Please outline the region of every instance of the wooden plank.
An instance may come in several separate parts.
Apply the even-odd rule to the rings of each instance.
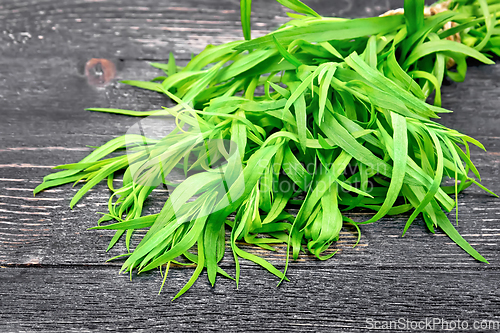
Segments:
[[[2,54],[16,54],[20,48],[26,56],[47,55],[53,58],[55,48],[62,57],[79,54],[83,59],[90,54],[98,53],[105,57],[112,56],[123,59],[166,59],[168,52],[173,51],[187,60],[192,52],[197,53],[208,43],[218,44],[242,37],[239,19],[239,1],[224,0],[220,1],[206,0],[176,0],[165,2],[150,0],[106,0],[102,1],[84,0],[76,2],[70,0],[48,1],[41,2],[36,0],[3,0],[0,9],[0,26],[4,32],[0,35]],[[403,0],[358,0],[333,2],[317,0],[309,2],[321,15],[348,17],[371,16],[380,14],[392,8],[402,7]],[[286,21],[287,17],[282,6],[275,1],[256,0],[252,9],[253,36],[259,36],[275,28]]]
[[[498,64],[494,66],[474,66],[469,68],[465,81],[462,83],[449,83],[443,87],[443,93],[442,97],[443,107],[456,111],[450,114],[443,114],[441,122],[450,127],[474,137],[478,139],[492,151],[497,149],[498,144],[494,142],[496,138],[500,136],[500,117],[498,113],[499,92],[500,68]]]
[[[97,212],[105,211],[109,193],[104,184],[95,188],[71,211],[67,206],[70,198],[78,190],[68,186],[52,189],[32,198],[31,191],[41,177],[50,170],[46,168],[33,168],[30,163],[14,160],[12,164],[21,167],[4,167],[6,178],[0,179],[0,242],[3,246],[0,262],[5,265],[21,265],[35,261],[41,264],[57,264],[61,263],[88,264],[102,263],[111,256],[122,253],[125,249],[120,246],[107,255],[104,251],[112,235],[112,231],[86,231],[87,228],[94,226],[98,217]],[[359,246],[353,250],[349,247],[354,244],[356,236],[354,230],[345,229],[338,246],[342,251],[331,260],[320,263],[325,266],[363,264],[392,267],[397,266],[413,267],[454,263],[471,267],[481,266],[455,245],[442,232],[433,235],[426,231],[422,221],[417,221],[404,238],[400,237],[407,216],[387,217],[380,222],[362,227],[362,238]],[[483,255],[497,265],[500,228],[495,224],[500,213],[496,199],[474,188],[470,188],[460,195],[459,202],[460,223],[458,229]],[[484,169],[484,182],[493,190],[499,192],[498,163],[493,170],[487,168],[495,164],[497,156],[484,153],[477,157],[479,169]],[[254,247],[252,251],[257,252],[279,265],[283,264],[285,251],[284,247],[278,247],[278,251],[274,253]],[[154,191],[149,207],[151,213],[158,212],[165,199],[165,194],[162,190]],[[366,220],[371,213],[360,212],[349,215],[357,221]],[[303,265],[308,265],[312,258],[300,260]],[[42,156],[53,155],[52,151],[43,151]],[[223,265],[232,266],[230,257]],[[138,232],[136,240],[143,235]],[[454,215],[450,213],[450,218],[454,220]],[[79,155],[85,151],[77,151]]]
[[[277,279],[252,266],[244,272],[238,291],[232,281],[220,279],[215,288],[211,288],[206,278],[199,279],[190,291],[174,302],[170,302],[171,298],[189,277],[192,270],[171,271],[161,295],[157,295],[162,278],[156,271],[130,282],[126,275],[118,275],[114,269],[103,267],[77,267],[0,268],[0,298],[3,309],[0,313],[0,330],[5,331],[87,331],[140,332],[159,331],[183,332],[204,331],[257,332],[358,332],[376,331],[370,328],[374,321],[421,321],[437,319],[467,321],[471,332],[474,322],[491,321],[493,329],[480,331],[498,331],[500,302],[499,273],[496,269],[467,270],[455,268],[408,270],[404,268],[380,269],[354,267],[326,269],[320,267],[296,268],[290,273],[291,282],[276,287]],[[400,326],[395,329],[381,329],[376,332],[408,332]],[[441,325],[425,331],[437,332],[443,331]]]
[[[63,163],[69,163],[84,157],[87,152],[82,148],[86,145],[99,145],[117,135],[121,134],[138,119],[82,111],[83,107],[94,106],[126,107],[139,110],[158,108],[167,102],[162,96],[115,83],[103,88],[97,88],[88,84],[79,67],[81,61],[77,58],[67,60],[53,56],[43,62],[29,61],[23,57],[3,59],[2,73],[8,78],[7,82],[16,82],[8,90],[15,91],[27,86],[26,90],[35,91],[27,96],[16,94],[13,99],[6,99],[7,105],[4,112],[10,126],[2,137],[4,148],[0,150],[2,160],[10,162],[1,166],[6,179],[26,179],[13,187],[10,181],[3,186],[6,194],[2,198],[3,209],[1,218],[3,229],[0,239],[7,247],[9,254],[3,256],[4,264],[21,264],[32,261],[33,252],[41,263],[74,262],[101,262],[107,257],[103,252],[111,234],[107,232],[84,232],[86,228],[93,226],[98,216],[94,213],[105,208],[107,191],[102,187],[84,200],[75,212],[63,208],[67,201],[63,200],[76,191],[68,186],[55,190],[58,195],[48,196],[48,192],[28,200],[26,195],[48,171],[48,167]],[[480,93],[492,97],[495,93],[495,86],[481,84],[486,72],[481,67],[470,70],[468,80],[460,85],[454,84],[444,89],[445,100],[455,101],[466,110],[478,105],[476,100],[470,98],[466,106],[460,101],[461,93],[480,83],[483,88]],[[116,64],[118,70],[117,79],[131,78],[148,79],[160,73],[142,61],[124,60]],[[362,246],[352,252],[356,255],[377,244],[381,245],[366,261],[386,262],[384,257],[380,257],[386,242],[375,241],[369,242],[363,238]],[[469,201],[468,206],[461,200],[461,215],[464,221],[474,220],[475,211],[469,209],[487,200],[483,206],[491,202],[490,198],[480,195],[476,200]],[[486,103],[477,114],[477,119],[496,119],[488,103],[496,100],[477,97]],[[450,240],[442,239],[429,249],[416,263],[421,263],[431,253],[448,251],[451,247],[442,245]],[[385,219],[390,229],[389,236],[398,239],[404,219],[399,217],[397,225],[393,219]],[[477,155],[480,170],[496,164],[494,151],[484,157]],[[478,227],[486,230],[488,244],[495,244],[498,240],[495,230],[489,231],[491,222],[487,219]],[[386,235],[387,225],[378,225],[362,228],[369,235]],[[490,79],[492,83],[499,77],[498,66],[489,66],[494,69]],[[411,232],[400,245],[404,248],[413,241]],[[279,264],[283,258],[283,252],[269,256]],[[14,222],[22,211],[26,213],[25,221],[20,224]],[[447,121],[466,118],[467,112],[457,112],[462,118],[446,117]],[[78,9],[67,4],[60,7],[62,12]],[[494,150],[497,146],[495,136],[488,141]],[[97,246],[88,245],[94,243],[96,234],[102,235]],[[474,230],[460,230],[467,234],[478,235]],[[491,127],[490,133],[494,132],[496,125],[495,121],[490,121]],[[354,235],[350,234],[345,246],[351,244]],[[60,250],[47,250],[47,243]],[[82,251],[86,248],[97,248],[96,252]],[[462,254],[456,247],[451,256]],[[485,253],[486,256],[497,256],[493,246],[493,254]],[[496,168],[491,170],[494,176],[498,171],[498,162]],[[75,220],[83,222],[84,226],[75,224]],[[39,85],[45,78],[50,83]],[[76,41],[82,36],[74,35]],[[56,106],[52,106],[52,101],[57,101]],[[99,8],[85,9],[99,11]],[[120,7],[116,11],[126,10]],[[22,251],[16,248],[21,245]]]
[[[112,255],[121,253],[123,247],[107,255],[104,251],[113,232],[101,231],[86,231],[98,218],[97,212],[105,210],[109,193],[103,185],[90,192],[72,212],[68,207],[69,199],[77,189],[65,186],[32,197],[30,192],[50,171],[49,167],[63,163],[71,163],[84,157],[88,152],[84,145],[99,145],[123,132],[139,119],[114,115],[94,113],[71,109],[71,115],[59,118],[65,112],[55,108],[38,107],[35,111],[28,110],[30,117],[13,111],[9,129],[5,133],[0,150],[2,177],[0,184],[2,191],[0,198],[0,243],[6,246],[0,257],[0,263],[16,265],[26,263],[36,257],[40,263],[55,264],[62,262],[85,263],[102,263]],[[335,259],[350,265],[354,262],[360,262],[394,266],[401,265],[421,265],[427,263],[429,256],[442,263],[459,262],[475,267],[479,264],[472,260],[446,237],[430,235],[421,222],[415,225],[404,239],[399,238],[405,221],[403,217],[387,218],[371,226],[364,226],[361,245],[356,249],[349,249],[355,235],[346,231],[346,242],[340,244],[345,251]],[[473,158],[486,183],[493,191],[500,192],[499,171],[499,137],[495,136],[499,117],[495,110],[499,98],[495,84],[484,85],[482,80],[500,80],[499,65],[491,66],[486,78],[485,67],[471,67],[466,82],[443,87],[446,102],[456,107],[453,116],[445,115],[442,121],[445,125],[458,128],[468,134],[477,135],[485,143],[488,153],[473,149]],[[460,225],[458,229],[481,253],[494,263],[498,255],[498,249],[500,229],[495,223],[500,213],[496,199],[471,186],[459,198]],[[132,105],[134,109],[159,108],[158,95],[121,85],[109,86],[100,91],[89,87],[83,79],[77,84],[67,84],[71,92],[56,99],[62,104],[71,105],[77,92],[86,90],[97,96],[95,106],[108,106],[121,107]],[[276,253],[260,252],[278,264],[282,264],[284,252],[282,248]],[[124,72],[129,73],[143,69],[143,63],[126,61]],[[475,119],[489,119],[479,130],[472,125],[470,110],[474,110]],[[162,207],[162,192],[157,192],[156,204],[151,204],[153,211]],[[465,94],[478,84],[483,88],[475,95]],[[145,79],[156,74],[150,69],[140,77]],[[367,215],[353,215],[357,221],[365,220]],[[86,98],[80,104],[82,108],[93,101]],[[120,99],[115,97],[106,102],[106,96],[127,96]],[[35,135],[27,134],[26,127],[33,128]],[[46,92],[57,93],[47,87]],[[402,253],[394,258],[391,253]],[[38,119],[45,119],[41,125]],[[25,221],[19,221],[20,214]],[[387,252],[387,246],[394,248]]]
[[[321,262],[305,254],[288,269],[291,281],[276,289],[277,279],[252,263],[243,261],[240,291],[229,280],[219,279],[213,290],[203,276],[189,293],[173,304],[168,301],[190,276],[192,269],[173,268],[162,296],[155,297],[162,279],[157,271],[135,277],[133,282],[118,274],[119,263],[104,263],[107,258],[125,251],[122,244],[107,255],[104,251],[113,233],[105,231],[86,231],[98,218],[96,212],[104,210],[109,194],[104,185],[96,187],[72,212],[67,206],[76,189],[66,186],[47,191],[34,198],[30,192],[55,165],[77,161],[86,155],[85,145],[98,145],[125,132],[138,119],[83,111],[84,107],[121,107],[140,110],[155,109],[170,102],[158,94],[127,87],[116,82],[121,79],[149,79],[161,73],[147,65],[147,60],[164,61],[171,49],[184,64],[193,52],[198,52],[208,43],[217,43],[240,38],[238,1],[191,0],[162,3],[151,0],[58,1],[4,0],[0,5],[0,113],[0,252],[0,331],[150,331],[158,328],[171,331],[214,330],[239,331],[367,331],[366,319],[391,320],[402,318],[420,320],[433,316],[451,319],[476,320],[499,320],[498,276],[500,228],[497,224],[500,214],[499,201],[472,187],[459,196],[460,222],[458,229],[492,264],[477,263],[441,233],[431,235],[419,219],[404,238],[400,237],[406,216],[389,218],[372,225],[363,226],[360,246],[351,250],[356,235],[349,228],[343,231],[344,240],[337,245],[341,251],[329,261]],[[477,137],[488,149],[487,153],[474,149],[473,156],[487,186],[500,193],[500,142],[498,113],[500,69],[500,64],[470,68],[465,83],[451,83],[443,88],[444,106],[457,112],[443,116],[442,123]],[[337,1],[316,0],[307,3],[324,15],[371,16],[401,6],[403,1]],[[258,35],[286,21],[285,11],[275,2],[254,1],[253,23]],[[116,79],[105,87],[90,85],[85,75],[85,64],[92,58],[107,58],[116,65]],[[248,246],[251,251],[267,258],[282,270],[286,251],[280,246],[275,254]],[[165,195],[159,190],[150,204],[151,212],[157,211]],[[232,274],[234,267],[229,253],[221,265]],[[367,219],[365,211],[351,215],[357,220]],[[220,21],[228,28],[220,30]]]

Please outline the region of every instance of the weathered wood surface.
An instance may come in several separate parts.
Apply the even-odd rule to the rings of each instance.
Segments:
[[[0,4],[0,263],[0,331],[138,331],[167,330],[172,331],[215,330],[238,331],[367,331],[367,319],[383,320],[439,318],[469,320],[500,320],[499,270],[500,266],[500,201],[475,188],[468,188],[459,198],[459,232],[490,261],[490,266],[476,262],[440,232],[433,235],[426,230],[422,221],[416,221],[406,236],[400,238],[406,216],[389,218],[372,225],[363,226],[360,246],[351,249],[356,235],[346,228],[337,247],[342,250],[330,260],[321,262],[305,255],[289,268],[290,281],[276,289],[277,279],[253,264],[244,261],[239,291],[230,280],[219,279],[214,289],[203,276],[186,295],[172,304],[169,299],[189,279],[192,269],[173,268],[161,296],[156,295],[162,279],[157,271],[139,276],[132,281],[118,274],[119,263],[105,263],[106,258],[124,251],[120,246],[105,254],[112,232],[85,230],[95,225],[98,212],[105,209],[108,193],[104,185],[97,187],[71,212],[68,198],[77,190],[68,186],[49,190],[33,198],[31,191],[55,165],[77,161],[90,152],[84,145],[98,145],[126,131],[137,119],[114,115],[85,112],[84,107],[121,107],[140,110],[154,109],[168,103],[163,97],[119,84],[118,79],[149,79],[160,73],[148,65],[147,61],[165,61],[170,50],[184,63],[208,43],[221,43],[241,37],[239,22],[239,1],[149,1],[143,0],[65,1],[2,0]],[[473,156],[486,186],[500,193],[500,83],[500,64],[471,67],[464,83],[447,85],[443,89],[444,106],[456,112],[442,117],[442,123],[475,137],[485,144],[487,152],[474,149]],[[318,0],[307,2],[322,14],[353,17],[377,15],[389,9],[402,6],[402,1],[335,1]],[[287,19],[284,10],[275,2],[254,1],[253,27],[255,36],[269,31]],[[116,65],[117,77],[104,88],[90,84],[85,75],[85,63],[92,58],[106,58]],[[275,254],[251,248],[282,268],[286,254],[282,246]],[[235,268],[228,257],[222,265],[231,273]],[[164,194],[158,190],[154,195],[159,202]],[[353,214],[357,220],[366,219],[365,214]]]

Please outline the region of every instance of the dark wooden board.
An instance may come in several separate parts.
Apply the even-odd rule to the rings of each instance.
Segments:
[[[205,279],[198,280],[190,291],[173,303],[165,294],[157,295],[161,279],[156,273],[129,281],[127,276],[118,276],[115,270],[96,266],[78,267],[48,267],[34,268],[12,268],[5,272],[0,283],[0,294],[3,307],[0,317],[0,330],[5,331],[87,331],[138,332],[163,331],[180,332],[211,331],[248,332],[365,332],[370,331],[370,321],[423,321],[435,318],[442,318],[447,321],[459,319],[467,322],[471,329],[474,323],[497,318],[500,294],[496,286],[500,277],[498,270],[468,271],[446,267],[442,269],[385,269],[356,267],[339,269],[312,267],[295,269],[290,273],[291,281],[276,289],[276,279],[256,268],[249,268],[243,276],[238,291],[230,280],[221,280],[213,290]],[[169,277],[164,293],[173,294],[188,277],[187,270],[175,270]],[[429,332],[443,331],[438,324]],[[406,331],[381,329],[380,332]]]
[[[68,186],[50,190],[33,197],[31,191],[55,165],[77,161],[90,152],[85,145],[99,145],[127,131],[139,119],[84,111],[85,107],[119,107],[140,110],[154,109],[169,103],[160,95],[118,84],[119,79],[149,79],[161,73],[148,65],[148,61],[165,61],[172,50],[182,64],[209,43],[221,43],[241,37],[239,22],[239,1],[192,0],[163,2],[139,0],[69,1],[3,0],[0,4],[0,263],[0,331],[149,331],[158,329],[175,331],[212,330],[241,331],[261,330],[278,331],[367,331],[366,318],[381,320],[423,320],[427,317],[469,320],[500,320],[498,285],[500,230],[500,201],[471,186],[459,198],[459,232],[490,261],[490,266],[476,262],[440,232],[434,235],[427,231],[422,221],[418,219],[404,238],[400,237],[406,218],[402,216],[387,218],[375,224],[363,226],[360,245],[352,250],[356,235],[353,230],[345,229],[337,246],[341,251],[330,260],[322,262],[304,255],[288,269],[291,281],[276,289],[277,279],[252,263],[242,261],[242,280],[238,291],[232,281],[219,279],[214,289],[203,276],[181,300],[170,303],[171,298],[189,278],[193,268],[174,268],[161,296],[156,295],[161,282],[160,273],[154,272],[135,277],[132,283],[118,273],[120,262],[104,263],[107,258],[125,251],[122,244],[108,254],[104,251],[113,234],[105,231],[87,231],[98,219],[96,212],[104,210],[109,193],[103,184],[88,194],[73,211],[68,208],[69,198],[77,190]],[[500,192],[500,119],[498,106],[500,101],[500,65],[470,67],[465,83],[451,83],[443,87],[443,106],[456,112],[442,116],[442,123],[479,139],[487,149],[487,153],[474,148],[473,157],[486,185],[494,191]],[[307,2],[321,14],[354,17],[377,15],[389,9],[402,6],[402,1],[336,1],[317,0]],[[271,30],[286,20],[285,11],[275,2],[254,1],[253,24],[255,36]],[[103,88],[88,83],[84,65],[92,58],[107,58],[116,65],[116,78]],[[263,255],[280,268],[284,265],[285,249],[281,246],[273,253],[247,246],[249,251]],[[158,190],[150,202],[151,210],[157,210],[165,195]],[[233,274],[234,265],[228,253],[221,266]],[[356,220],[364,220],[368,215],[359,212],[352,215]]]

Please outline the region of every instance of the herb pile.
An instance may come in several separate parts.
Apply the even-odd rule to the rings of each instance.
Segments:
[[[241,13],[245,40],[208,47],[182,68],[176,64],[171,53],[168,64],[152,64],[165,71],[165,75],[148,82],[127,80],[123,83],[164,94],[177,103],[174,107],[146,112],[98,108],[88,110],[136,116],[174,116],[178,128],[159,140],[131,134],[119,137],[96,149],[81,162],[57,167],[65,170],[46,176],[35,192],[67,183],[85,182],[71,202],[71,208],[95,185],[106,179],[112,193],[106,213],[95,228],[117,230],[108,250],[125,234],[126,252],[121,272],[144,272],[173,263],[185,264],[186,260],[197,265],[192,277],[176,297],[187,291],[205,268],[210,282],[214,285],[217,274],[233,278],[219,266],[228,244],[236,266],[234,279],[239,282],[239,258],[245,258],[262,266],[282,280],[286,280],[286,270],[280,271],[264,259],[237,247],[240,240],[272,251],[275,244],[287,244],[287,253],[296,259],[301,251],[308,251],[323,261],[333,255],[323,253],[338,239],[343,223],[350,223],[358,229],[360,224],[378,221],[385,216],[410,212],[403,234],[417,217],[421,216],[432,233],[438,227],[476,260],[487,261],[456,232],[446,213],[456,207],[457,194],[472,183],[495,195],[479,183],[480,175],[470,159],[469,144],[484,147],[475,139],[433,121],[441,113],[451,111],[441,108],[441,85],[445,75],[455,81],[463,81],[467,70],[466,57],[472,57],[486,64],[492,64],[491,55],[500,55],[499,0],[458,0],[444,3],[449,9],[431,16],[424,16],[424,1],[405,0],[404,14],[370,18],[348,19],[322,17],[298,0],[277,0],[297,13],[289,14],[292,20],[266,36],[250,40],[250,0],[242,0]],[[153,189],[163,185],[173,188],[160,214],[142,215],[144,202]],[[360,208],[373,210],[375,215],[366,221],[353,221],[344,212]],[[129,248],[133,230],[150,228],[135,249]],[[167,176],[178,169],[188,177],[177,185],[167,180]],[[115,189],[112,184],[115,177],[123,177],[123,186]],[[454,179],[454,186],[441,185],[446,177]],[[449,59],[453,59],[456,66],[448,69]],[[449,40],[451,36],[458,36],[461,42]],[[433,94],[433,105],[425,102]]]

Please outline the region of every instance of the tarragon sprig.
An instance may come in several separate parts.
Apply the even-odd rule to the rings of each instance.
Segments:
[[[473,138],[436,123],[439,113],[451,112],[442,108],[440,88],[445,75],[456,82],[464,79],[467,67],[466,58],[471,57],[492,65],[491,54],[500,55],[500,30],[498,26],[499,0],[457,0],[446,3],[449,9],[430,16],[424,16],[424,1],[405,0],[404,14],[360,19],[323,18],[299,0],[277,0],[295,12],[290,21],[268,35],[250,40],[250,1],[242,0],[242,26],[246,40],[208,47],[183,67],[177,65],[171,53],[168,64],[152,63],[165,74],[151,81],[123,81],[130,85],[164,94],[178,104],[174,107],[146,112],[96,107],[88,110],[134,116],[175,117],[176,129],[162,138],[153,140],[140,134],[127,134],[104,144],[78,163],[56,167],[65,170],[47,176],[35,192],[67,183],[86,182],[71,201],[71,208],[96,184],[107,179],[111,195],[107,211],[94,229],[117,230],[108,250],[126,233],[127,252],[121,271],[138,273],[180,262],[179,256],[197,265],[194,275],[176,297],[188,290],[206,266],[209,282],[214,285],[217,274],[232,278],[220,265],[228,244],[235,262],[235,279],[238,284],[240,274],[239,257],[258,263],[283,281],[287,275],[264,259],[240,248],[239,240],[274,251],[273,245],[285,244],[295,260],[302,251],[309,251],[322,261],[334,255],[324,253],[338,240],[344,221],[356,226],[377,221],[387,215],[411,213],[403,230],[403,235],[419,215],[432,233],[438,227],[476,260],[487,261],[456,232],[446,213],[456,207],[457,194],[473,183],[495,196],[480,183],[480,175],[471,160],[469,145],[483,146]],[[166,186],[170,192],[160,213],[143,216],[144,202],[155,187]],[[345,212],[360,208],[374,210],[374,216],[365,221],[352,221]],[[133,230],[149,229],[135,249],[129,248]],[[177,170],[186,176],[184,181],[175,184],[167,178]],[[123,186],[114,188],[112,183],[119,171],[123,172]],[[455,179],[454,187],[441,185],[445,176]],[[453,59],[457,67],[447,68],[448,59]],[[434,105],[425,102],[432,93]],[[112,157],[106,156],[120,151],[127,153]],[[291,214],[290,207],[298,208],[298,213]]]

